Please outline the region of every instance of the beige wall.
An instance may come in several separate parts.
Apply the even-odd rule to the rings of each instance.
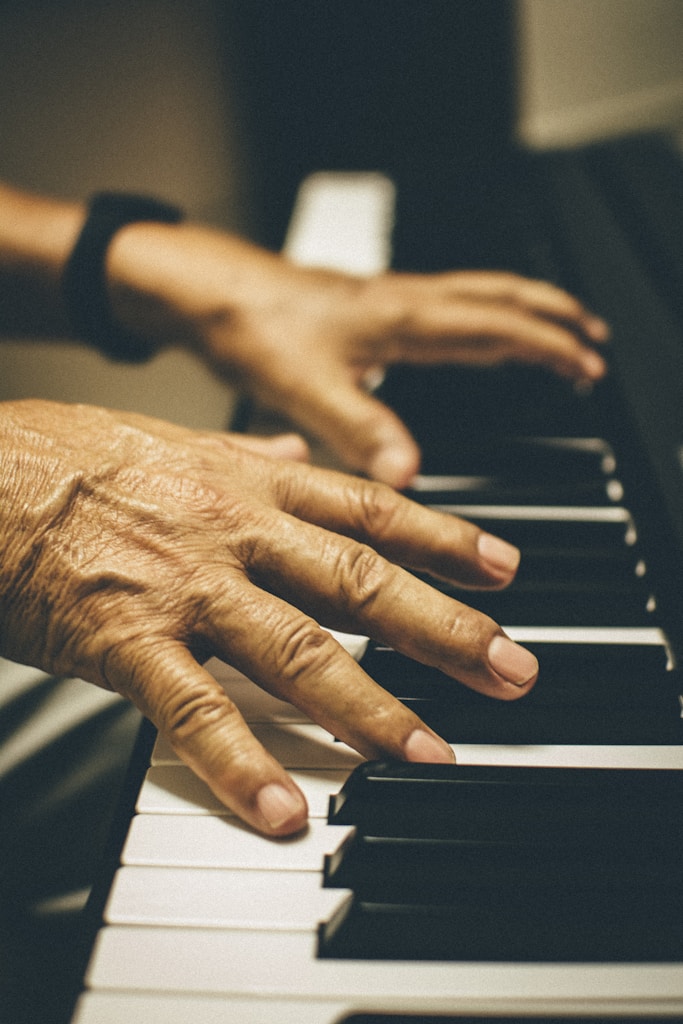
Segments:
[[[535,146],[570,145],[643,128],[665,126],[683,129],[683,0],[518,0],[519,45],[521,62],[520,97],[520,137]]]
[[[64,196],[84,196],[98,189],[112,187],[149,192],[181,204],[191,215],[242,228],[248,221],[240,207],[239,123],[221,84],[210,0],[90,0],[27,0],[23,3],[0,2],[0,176],[15,183]],[[0,399],[29,395],[102,403],[112,407],[135,408],[191,425],[221,428],[226,421],[232,396],[192,358],[179,352],[166,353],[144,368],[116,367],[94,353],[72,346],[38,344],[29,346],[2,342],[0,352]]]

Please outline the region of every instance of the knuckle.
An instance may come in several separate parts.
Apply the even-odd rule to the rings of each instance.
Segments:
[[[294,685],[301,677],[308,677],[312,671],[321,669],[332,657],[335,649],[332,637],[319,627],[315,621],[304,617],[288,628],[276,631],[273,635],[274,661],[278,668],[278,674],[285,684]]]
[[[489,617],[475,611],[468,606],[457,602],[449,602],[456,607],[450,608],[442,620],[441,634],[446,640],[446,647],[455,653],[459,670],[471,674],[480,672],[486,663],[486,652],[491,638],[498,629],[497,624]]]
[[[358,517],[363,537],[380,539],[392,533],[399,509],[399,503],[395,491],[387,485],[377,482],[368,482],[361,488],[358,498]]]
[[[336,573],[339,589],[347,604],[358,610],[369,608],[376,600],[387,578],[387,565],[370,546],[360,544],[351,544],[346,546],[338,557]]]
[[[189,687],[179,683],[163,689],[158,708],[158,723],[173,745],[177,744],[183,746],[192,742],[199,735],[225,724],[226,720],[238,716],[237,708],[215,685],[196,683]]]

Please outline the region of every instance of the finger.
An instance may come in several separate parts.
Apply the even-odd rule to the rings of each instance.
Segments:
[[[608,324],[589,310],[573,295],[549,282],[506,272],[476,271],[459,271],[440,275],[436,278],[455,295],[482,300],[492,300],[510,305],[516,305],[542,316],[575,325],[576,329],[596,343],[602,343],[608,339],[610,333]]]
[[[233,606],[218,611],[212,624],[215,644],[223,656],[269,692],[292,703],[332,734],[368,758],[385,757],[448,763],[454,760],[451,748],[406,707],[372,680],[330,634],[309,617],[277,597],[245,584],[240,594],[237,611]]]
[[[532,654],[503,637],[499,626],[488,617],[451,598],[381,557],[371,547],[281,515],[265,532],[270,541],[255,546],[246,571],[261,586],[291,602],[330,628],[364,634],[389,644],[410,657],[430,665],[484,693],[503,699],[515,699],[534,682],[539,668]]]
[[[438,363],[456,362],[487,366],[513,360],[543,366],[567,378],[597,380],[604,375],[607,366],[601,356],[583,343],[574,331],[559,323],[537,318],[515,308],[462,300],[455,311],[446,304],[421,306],[411,322],[411,336],[405,334],[396,338],[396,349],[392,354],[393,361]]]
[[[298,422],[307,427],[337,453],[345,465],[398,489],[406,487],[418,471],[420,462],[420,451],[409,431],[395,414],[356,383],[336,376],[330,378],[320,374],[302,387],[296,398],[295,414]]]
[[[195,660],[187,649],[178,644],[170,644],[159,651],[155,646],[146,654],[137,643],[129,658],[124,648],[108,660],[108,682],[114,689],[128,697],[151,719],[182,759],[236,815],[261,832],[272,835],[286,835],[300,830],[307,822],[307,806],[304,796],[285,771],[254,737],[237,709],[217,682]]]
[[[246,450],[265,455],[273,458],[291,461],[306,462],[310,461],[310,452],[308,444],[301,435],[293,433],[284,434],[268,437],[231,433],[226,436],[234,444]]]
[[[520,561],[520,552],[517,548],[462,518],[424,507],[399,494],[388,486],[317,468],[310,468],[294,476],[282,473],[274,477],[279,506],[297,518],[368,544],[389,560],[469,587],[495,589],[509,584],[514,577]]]

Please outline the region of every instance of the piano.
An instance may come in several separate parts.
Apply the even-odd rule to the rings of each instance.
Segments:
[[[469,180],[477,202],[449,202],[449,181],[391,181],[379,173],[317,173],[303,183],[285,246],[291,258],[371,274],[388,266],[432,271],[455,265],[504,267],[554,280],[572,289],[613,324],[609,378],[586,394],[538,370],[513,366],[490,371],[399,368],[389,371],[377,390],[405,418],[424,450],[424,465],[411,493],[418,500],[473,519],[522,547],[520,575],[506,593],[466,595],[538,655],[542,671],[536,688],[521,701],[502,704],[468,691],[367,638],[338,636],[371,675],[416,709],[456,749],[456,767],[363,762],[356,753],[222,663],[210,664],[262,741],[289,768],[308,796],[312,816],[306,833],[280,842],[261,838],[241,825],[145,726],[111,857],[91,906],[93,942],[72,1024],[224,1024],[451,1024],[534,1021],[658,1021],[683,1019],[683,721],[682,716],[683,601],[683,336],[680,243],[671,228],[683,209],[683,178],[676,156],[660,138],[644,138],[549,155],[509,152]],[[240,424],[266,430],[272,421],[245,405]],[[630,175],[654,182],[656,189],[639,189]]]

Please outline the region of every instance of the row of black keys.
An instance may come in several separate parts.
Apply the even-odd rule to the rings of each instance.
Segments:
[[[503,442],[457,452],[457,475],[444,478],[421,478],[411,496],[433,507],[457,513],[464,505],[467,517],[520,547],[523,555],[516,581],[503,591],[476,593],[437,583],[445,591],[507,625],[550,625],[643,626],[652,624],[653,599],[634,545],[628,544],[630,525],[622,516],[620,483],[609,470],[614,469],[608,447],[598,442],[575,448],[566,442],[529,439]],[[591,509],[597,510],[595,522],[583,517]],[[488,513],[475,507],[488,507]]]
[[[324,957],[505,961],[675,961],[683,959],[683,789],[679,773],[660,770],[497,768],[377,764],[360,767],[331,804],[329,822],[355,825],[354,832],[324,864],[325,885],[352,889],[353,894],[319,931],[319,954]],[[385,647],[371,645],[362,662],[366,670],[452,743],[611,744],[679,744],[682,738],[679,676],[663,643],[621,642],[613,630],[608,643],[526,643],[538,656],[542,671],[535,689],[523,699],[508,704],[483,697]],[[484,526],[522,547],[522,570],[505,595],[444,590],[493,615],[502,625],[612,627],[656,626],[657,614],[627,519],[534,518],[501,510],[502,517],[473,516]],[[595,504],[610,508],[604,450],[585,451],[528,442],[489,449],[487,465],[477,451],[473,460],[491,480],[487,504],[505,505],[534,489],[536,505],[556,505],[566,493],[591,494]],[[444,490],[444,480],[422,482],[416,497],[431,504],[475,504],[471,491]]]
[[[468,591],[430,578],[432,585],[491,616],[505,627],[604,627],[612,643],[524,642],[537,655],[541,669],[537,686],[521,701],[501,702],[465,689],[437,671],[419,665],[386,648],[371,646],[361,663],[367,672],[452,743],[672,744],[683,739],[680,674],[672,668],[664,643],[622,642],[621,629],[658,627],[658,611],[629,512],[606,497],[593,507],[557,506],[557,487],[578,493],[619,491],[614,458],[609,446],[599,440],[521,439],[460,448],[454,458],[459,475],[478,469],[491,483],[488,507],[476,509],[466,493],[453,490],[458,478],[422,478],[413,496],[435,507],[464,513],[484,528],[519,546],[523,556],[515,582],[501,592]],[[508,506],[509,488],[534,490],[539,502],[530,508]]]
[[[319,954],[324,957],[375,959],[565,962],[677,961],[683,959],[683,789],[678,771],[648,770],[459,767],[378,763],[359,767],[331,804],[329,822],[356,825],[356,829],[325,862],[325,886],[352,888],[353,893],[332,918],[319,927]]]

